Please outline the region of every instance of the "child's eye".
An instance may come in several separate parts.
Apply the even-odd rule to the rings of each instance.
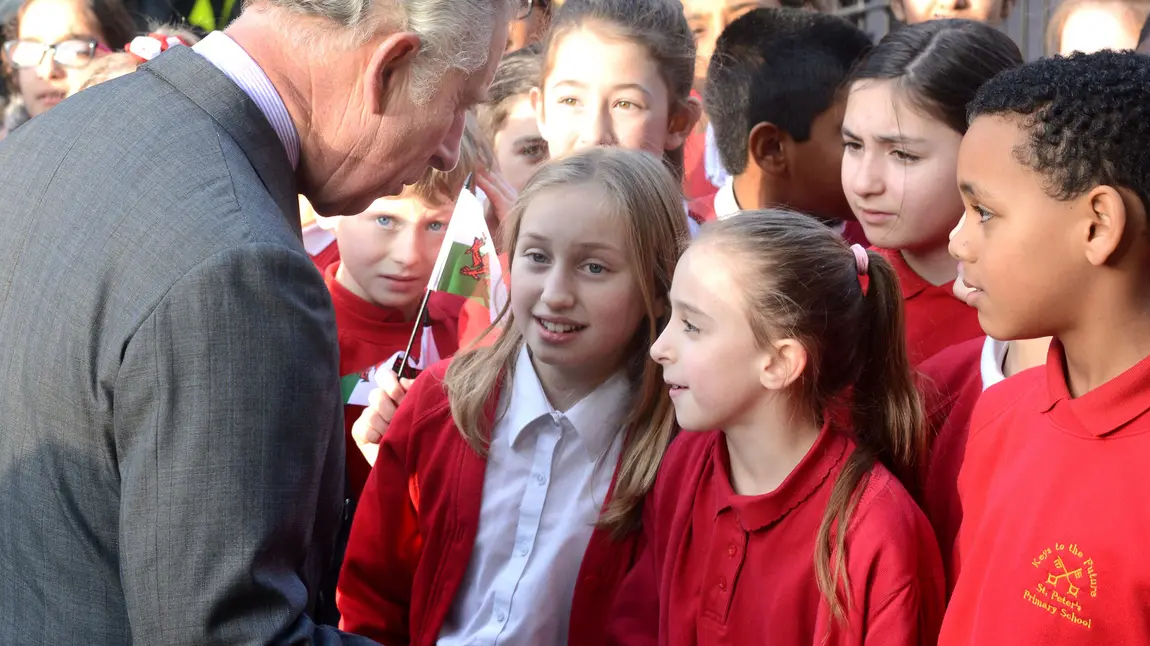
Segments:
[[[446,229],[446,224],[442,222],[436,222],[432,222],[427,225],[427,229],[432,232],[440,232]]]
[[[978,215],[980,223],[984,223],[993,217],[993,213],[980,206],[975,205],[973,208]]]
[[[629,110],[638,109],[639,105],[631,101],[627,100],[618,100],[615,105],[619,108],[625,110]]]
[[[606,272],[606,268],[602,265],[597,263],[588,263],[586,266],[588,272],[594,275],[600,275]]]
[[[545,263],[547,259],[545,255],[541,253],[537,252],[528,252],[523,255],[533,262],[540,264]]]
[[[380,226],[386,229],[394,228],[394,219],[390,216],[381,216],[376,218],[376,223]]]
[[[897,159],[905,163],[910,163],[918,161],[921,158],[917,156],[897,149],[890,153]]]
[[[682,318],[681,321],[684,326],[684,332],[689,333],[694,333],[700,330],[695,326],[686,318]]]
[[[853,141],[844,141],[843,144],[844,149],[852,152],[861,150],[862,148],[861,144],[857,142]]]
[[[578,104],[578,100],[573,97],[562,97],[558,99],[558,104],[568,106],[575,106]]]
[[[533,163],[538,163],[548,157],[548,149],[545,141],[539,141],[527,144],[521,147],[517,152],[518,155],[528,158]]]

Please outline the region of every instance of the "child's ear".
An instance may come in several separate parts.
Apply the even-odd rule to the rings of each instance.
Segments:
[[[773,175],[783,174],[787,167],[787,137],[774,123],[764,122],[754,126],[748,138],[748,152],[754,164],[764,172]]]
[[[673,151],[683,146],[687,138],[691,134],[702,115],[702,104],[698,98],[691,96],[683,105],[672,111],[668,126],[668,134],[663,148],[668,151]]]
[[[1096,266],[1101,266],[1111,260],[1120,249],[1127,226],[1127,209],[1121,193],[1113,187],[1103,185],[1093,189],[1084,198],[1091,209],[1084,242],[1087,261]]]
[[[383,114],[390,102],[396,99],[405,87],[409,88],[413,61],[421,46],[421,39],[416,33],[402,32],[393,35],[381,42],[374,50],[364,73],[364,103],[373,114]]]
[[[537,126],[542,134],[545,120],[544,109],[544,102],[543,91],[538,87],[533,87],[529,93],[530,102],[534,111],[537,124]]]
[[[783,390],[791,385],[801,377],[809,357],[804,346],[795,339],[784,339],[773,344],[773,350],[765,353],[766,358],[760,376],[760,383],[769,390]]]

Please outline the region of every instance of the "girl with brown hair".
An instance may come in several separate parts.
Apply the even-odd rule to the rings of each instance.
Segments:
[[[934,643],[944,607],[944,584],[939,549],[926,519],[913,498],[926,448],[923,414],[903,339],[902,301],[895,272],[880,254],[845,244],[836,234],[808,216],[785,210],[751,211],[706,226],[678,264],[670,293],[671,321],[650,351],[660,364],[683,432],[669,449],[643,516],[648,548],[622,590],[611,634],[619,644],[645,643],[656,634],[661,645],[755,643],[802,645],[865,643],[904,646]]]

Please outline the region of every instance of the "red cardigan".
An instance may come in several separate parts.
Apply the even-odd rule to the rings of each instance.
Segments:
[[[478,529],[486,460],[466,443],[452,418],[443,382],[447,361],[438,363],[420,375],[405,398],[384,439],[357,509],[336,593],[342,629],[369,637],[386,646],[408,645],[430,646],[436,643],[444,621],[467,570]],[[617,542],[605,530],[595,529],[585,553],[573,597],[568,642],[570,646],[599,646],[605,642],[605,624],[618,586],[635,561],[641,543],[641,532]],[[499,391],[489,398],[486,415],[493,422]]]

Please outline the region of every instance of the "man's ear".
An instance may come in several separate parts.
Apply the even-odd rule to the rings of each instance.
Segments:
[[[1122,247],[1127,226],[1127,209],[1121,193],[1113,187],[1104,185],[1096,187],[1083,197],[1090,209],[1083,242],[1087,260],[1095,266],[1101,266],[1112,260]]]
[[[691,134],[702,115],[702,103],[697,97],[690,96],[686,103],[673,111],[668,126],[668,134],[663,148],[668,151],[675,150],[683,146],[687,138]]]
[[[748,139],[748,152],[754,164],[764,172],[771,175],[782,175],[788,167],[789,137],[773,123],[764,122],[758,124],[753,127]]]
[[[401,32],[390,36],[378,44],[373,51],[365,72],[363,85],[365,94],[364,101],[373,114],[383,114],[387,107],[410,84],[413,62],[421,47],[421,39],[417,34],[410,32]]]

